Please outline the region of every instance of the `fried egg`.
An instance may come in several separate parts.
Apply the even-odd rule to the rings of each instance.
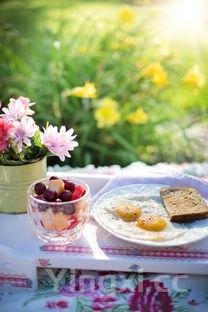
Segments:
[[[152,231],[162,231],[165,229],[166,225],[166,221],[161,217],[156,215],[148,214],[144,214],[144,215],[138,218],[136,224],[136,225],[145,230]]]
[[[134,221],[138,219],[141,214],[141,210],[138,206],[130,204],[125,204],[121,205],[118,205],[115,210],[116,215],[121,218],[125,221]]]
[[[127,238],[143,240],[156,241],[164,241],[171,240],[177,237],[184,235],[187,229],[183,224],[177,224],[170,221],[167,213],[165,209],[162,204],[159,196],[154,196],[150,197],[146,196],[130,196],[124,194],[124,196],[120,195],[115,196],[106,199],[96,211],[97,218],[101,221],[103,225],[113,232],[126,237]],[[126,222],[118,213],[118,207],[123,206],[133,205],[138,208],[141,214],[136,220]]]

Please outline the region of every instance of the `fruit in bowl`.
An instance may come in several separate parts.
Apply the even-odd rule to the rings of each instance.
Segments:
[[[43,235],[46,241],[52,243],[53,239],[47,239],[48,235],[52,238],[55,234],[56,238],[60,235],[62,238],[67,235],[68,239],[62,241],[69,241],[69,233],[74,234],[80,232],[83,226],[87,222],[89,211],[89,189],[88,185],[81,181],[71,178],[64,179],[53,176],[51,178],[36,182],[28,189],[28,211],[36,225],[38,230],[37,231],[39,237],[43,239]],[[59,242],[58,238],[55,243]]]

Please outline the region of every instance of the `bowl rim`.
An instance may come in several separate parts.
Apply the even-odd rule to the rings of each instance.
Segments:
[[[66,179],[64,176],[64,181],[65,180],[68,180],[75,183],[79,185],[81,184],[84,186],[85,190],[85,194],[81,197],[75,200],[63,202],[64,201],[58,202],[52,202],[39,199],[33,196],[32,193],[33,190],[35,185],[40,182],[49,181],[50,177],[35,181],[28,187],[27,193],[27,197],[30,201],[31,199],[37,203],[43,204],[58,205],[64,205],[76,203],[84,199],[88,196],[90,195],[90,189],[88,184],[82,180],[75,178],[67,177],[66,175]],[[56,177],[59,179],[63,179]]]

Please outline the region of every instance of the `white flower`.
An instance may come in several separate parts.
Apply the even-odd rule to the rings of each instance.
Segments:
[[[51,153],[57,156],[63,161],[65,160],[65,157],[71,157],[69,153],[69,151],[73,151],[75,147],[79,144],[75,141],[73,141],[76,136],[76,135],[72,136],[74,129],[70,129],[66,132],[66,127],[64,126],[61,127],[59,132],[58,133],[58,128],[51,125],[46,129],[44,129],[44,133],[42,133],[41,138],[42,142],[48,149]]]
[[[35,121],[31,118],[22,117],[21,121],[14,121],[13,123],[13,127],[11,131],[11,137],[14,146],[16,145],[19,152],[20,152],[23,150],[23,146],[26,145],[27,146],[31,146],[31,139],[39,128],[34,122]]]
[[[56,40],[53,42],[53,46],[57,49],[60,49],[61,45],[60,41]]]
[[[1,110],[5,113],[1,115],[2,117],[9,121],[14,121],[21,120],[21,118],[34,114],[34,110],[33,112],[30,108],[30,106],[34,105],[34,103],[30,103],[30,100],[27,98],[21,96],[17,99],[10,98],[10,101],[8,105],[8,108],[4,108]]]

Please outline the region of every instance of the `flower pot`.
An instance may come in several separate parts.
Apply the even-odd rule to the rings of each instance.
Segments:
[[[34,163],[16,166],[8,166],[0,165],[0,212],[9,213],[22,213],[26,212],[27,208],[27,189],[30,184],[36,181],[46,177],[47,169],[46,162],[46,158]]]

